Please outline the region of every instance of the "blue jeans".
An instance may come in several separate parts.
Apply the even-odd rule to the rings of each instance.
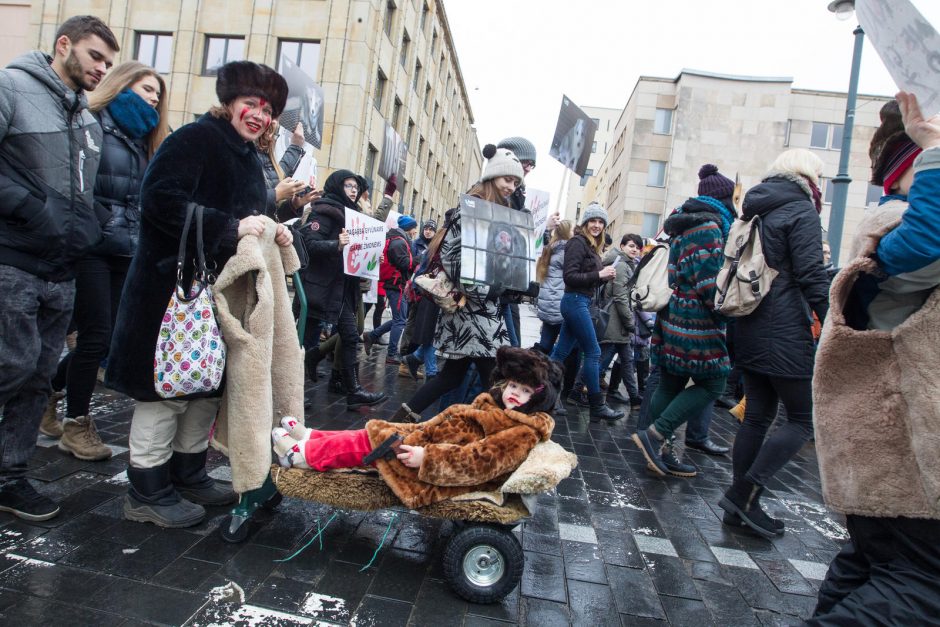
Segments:
[[[417,358],[423,361],[425,369],[425,376],[427,377],[437,376],[437,370],[436,353],[433,344],[422,344],[418,349],[413,352],[413,355]]]
[[[599,363],[601,352],[595,333],[593,323],[589,311],[591,298],[582,294],[566,292],[561,301],[561,310],[563,321],[560,334],[551,356],[555,361],[564,361],[576,345],[581,349],[583,355],[582,376],[590,394],[600,393],[599,378]]]
[[[510,345],[513,347],[520,347],[521,343],[520,342],[518,330],[515,327],[514,319],[513,318],[510,304],[506,302],[501,308],[505,324],[510,340]]]
[[[71,317],[75,295],[75,281],[50,282],[12,266],[0,265],[0,283],[6,292],[0,302],[0,413],[0,486],[11,480],[22,478],[27,471],[27,462],[34,452],[41,417],[48,401],[51,385]]]
[[[407,321],[408,307],[407,299],[403,298],[401,291],[391,289],[387,289],[386,294],[388,305],[392,315],[392,319],[385,322],[380,326],[369,333],[373,340],[377,340],[380,336],[390,331],[388,354],[389,358],[399,355],[399,342]]]

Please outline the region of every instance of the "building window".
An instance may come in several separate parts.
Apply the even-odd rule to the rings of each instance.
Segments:
[[[880,201],[883,194],[883,187],[881,186],[869,184],[866,196],[866,207],[872,205],[872,204],[877,205]]]
[[[436,48],[438,40],[438,35],[436,29],[432,32],[432,38],[430,51],[431,55],[434,55],[435,53]]]
[[[365,163],[364,174],[368,181],[371,190],[374,186],[373,184],[375,165],[378,153],[378,150],[370,143],[368,146],[367,155]]]
[[[380,69],[377,76],[377,81],[374,96],[374,105],[381,113],[384,98],[384,94],[387,81],[385,74]]]
[[[399,121],[402,106],[402,102],[396,97],[394,101],[392,117],[392,126],[397,130],[399,130]]]
[[[391,37],[394,24],[395,15],[397,7],[393,1],[388,0],[384,23],[384,30],[387,36]]]
[[[597,149],[597,142],[593,140],[592,145],[591,154],[596,153]]]
[[[415,126],[415,123],[409,118],[408,122],[406,138],[405,140],[407,145],[411,145]]]
[[[600,120],[597,118],[591,118],[592,122],[594,123],[595,127],[596,130],[600,130]]]
[[[788,119],[786,125],[785,130],[784,143],[784,147],[789,147],[790,143],[790,138],[792,127],[792,119]]]
[[[317,75],[320,46],[319,41],[280,40],[277,61],[277,68],[279,72],[283,73],[283,59],[286,58],[302,70],[309,76],[315,79]]]
[[[427,19],[430,12],[430,9],[427,3],[428,2],[424,2],[422,8],[420,24],[420,28],[422,32],[426,30]]]
[[[640,235],[647,238],[652,238],[656,236],[660,229],[659,225],[661,216],[659,214],[651,213],[643,213],[642,220],[641,231]]]
[[[580,179],[580,186],[583,187],[585,186],[588,180],[594,173],[592,169],[586,169],[584,175]]]
[[[413,215],[418,203],[418,191],[413,189],[411,197],[411,203],[410,210]]]
[[[413,79],[412,84],[413,90],[417,93],[418,86],[419,86],[422,67],[421,61],[416,60]]]
[[[827,123],[813,122],[811,131],[810,146],[816,148],[838,150],[841,148],[843,133],[843,125],[839,124],[831,124]]]
[[[417,160],[420,165],[421,159],[425,144],[425,140],[422,135],[419,139],[417,154]]]
[[[822,191],[822,200],[823,204],[831,204],[833,199],[834,191],[835,187],[831,178],[824,177],[820,177],[820,187]]]
[[[219,68],[226,63],[244,59],[244,37],[229,37],[207,36],[206,41],[203,68],[203,75],[216,75]]]
[[[171,72],[172,58],[172,34],[137,32],[135,60],[151,67],[159,73],[164,74]]]
[[[404,69],[407,65],[407,59],[410,46],[410,38],[406,29],[403,34],[401,45],[400,56],[400,64]]]
[[[667,162],[651,160],[649,163],[647,182],[647,186],[656,187],[665,187],[666,169]]]
[[[424,98],[425,111],[430,114],[431,88],[430,83],[428,82],[425,89]]]
[[[657,108],[655,113],[653,133],[667,135],[671,134],[672,127],[673,109]]]

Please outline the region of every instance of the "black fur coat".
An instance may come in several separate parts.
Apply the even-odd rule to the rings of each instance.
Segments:
[[[167,138],[154,156],[144,176],[141,192],[142,218],[139,245],[129,268],[113,333],[106,378],[107,385],[140,401],[159,401],[154,385],[154,352],[161,322],[176,280],[176,258],[188,203],[204,206],[204,242],[208,265],[216,264],[218,273],[236,250],[238,220],[250,215],[263,213],[266,199],[264,178],[252,145],[241,138],[229,121],[205,115],[196,122],[182,127]],[[191,277],[195,252],[195,224],[190,232],[184,279],[187,285]]]

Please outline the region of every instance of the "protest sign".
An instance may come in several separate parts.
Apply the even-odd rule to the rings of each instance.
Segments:
[[[582,177],[586,170],[597,128],[593,120],[564,95],[561,108],[549,154],[565,166]]]
[[[302,146],[304,154],[293,173],[284,173],[292,178],[303,182],[313,188],[317,188],[317,161],[314,156],[314,147],[310,144],[306,142]],[[280,162],[290,144],[292,131],[281,125],[275,142],[275,158]]]
[[[549,217],[549,206],[550,194],[545,191],[534,189],[526,188],[525,193],[525,207],[531,212],[533,219],[535,239],[534,250],[534,256],[537,260],[541,254],[543,246],[547,243],[543,241],[545,228]]]
[[[404,167],[407,154],[407,145],[390,124],[386,122],[384,137],[385,137],[379,163],[378,174],[381,178],[387,180],[394,174],[398,174],[399,181],[403,179]]]
[[[308,143],[318,149],[322,147],[323,125],[323,107],[324,97],[322,88],[305,72],[287,57],[282,55],[281,60],[281,73],[288,85],[288,96],[285,108],[278,120],[282,127],[292,132],[298,122],[303,123],[305,139]]]
[[[924,114],[928,117],[940,111],[940,36],[935,29],[920,13],[909,0],[856,0],[855,6],[859,23],[874,46],[890,74],[900,89],[915,94]]]
[[[534,279],[534,225],[531,213],[518,211],[468,195],[460,195],[461,234],[461,283],[480,286],[492,286],[519,291],[528,291],[530,281]]]
[[[384,248],[386,229],[384,224],[378,220],[353,209],[345,208],[345,229],[349,237],[349,243],[343,249],[343,265],[345,274],[362,278],[379,279],[379,272],[380,258]]]

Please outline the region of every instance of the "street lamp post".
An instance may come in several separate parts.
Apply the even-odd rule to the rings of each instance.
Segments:
[[[838,173],[831,181],[834,186],[829,223],[829,240],[831,248],[833,266],[838,267],[849,185],[852,180],[848,172],[855,115],[862,49],[863,50],[864,32],[859,25],[853,32],[855,39],[843,130],[843,134]],[[829,4],[828,9],[839,17],[850,16],[854,10],[855,0],[835,0]]]

